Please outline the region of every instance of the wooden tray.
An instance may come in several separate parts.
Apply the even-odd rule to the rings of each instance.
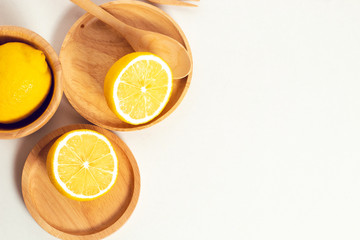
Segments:
[[[33,149],[30,153],[27,159],[23,170],[22,179],[22,189],[24,201],[31,215],[42,228],[51,234],[61,239],[102,239],[120,228],[130,216],[136,205],[139,196],[140,188],[140,179],[139,170],[134,157],[129,149],[124,142],[119,139],[115,134],[96,126],[84,124],[77,124],[68,126],[58,129],[44,137]],[[81,202],[69,199],[59,193],[55,187],[51,183],[46,170],[46,157],[49,149],[56,139],[63,134],[71,130],[84,128],[95,130],[104,135],[110,140],[114,147],[119,160],[119,176],[113,188],[103,196],[95,200],[85,202]]]
[[[134,126],[121,121],[110,109],[106,102],[103,91],[103,82],[106,74],[112,64],[123,56],[134,51],[131,47],[121,35],[104,23],[89,14],[84,14],[72,27],[65,38],[60,53],[60,60],[62,64],[64,80],[64,91],[67,98],[76,111],[89,121],[99,126],[116,131],[128,131],[142,129],[154,125],[167,117],[179,105],[186,93],[189,86],[192,75],[192,71],[187,77],[178,80],[174,80],[172,95],[167,105],[160,115],[150,122],[140,125]],[[184,45],[191,55],[190,46],[184,34],[176,22],[165,13],[152,5],[141,2],[133,1],[116,1],[107,3],[101,6],[114,16],[130,25],[140,28],[157,32],[167,35],[177,40]]]

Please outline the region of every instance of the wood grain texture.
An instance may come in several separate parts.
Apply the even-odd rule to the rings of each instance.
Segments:
[[[177,6],[182,6],[193,7],[197,7],[197,5],[183,1],[184,0],[147,0],[150,2],[158,4],[172,5]],[[191,0],[194,1],[201,1],[199,0]]]
[[[137,28],[126,24],[118,19],[102,8],[94,3],[90,0],[70,0],[85,10],[92,15],[111,26],[120,34],[124,37],[134,50],[138,52],[150,52],[157,55],[167,62],[171,69],[174,79],[181,79],[188,75],[192,67],[192,62],[188,53],[184,46],[172,38],[162,34],[155,32]]]
[[[122,121],[111,111],[106,102],[103,91],[103,84],[105,76],[110,67],[119,59],[126,54],[133,52],[132,48],[126,40],[112,28],[89,14],[85,14],[72,26],[65,39],[60,54],[60,59],[63,68],[64,82],[64,91],[66,96],[73,107],[85,118],[89,121],[97,125],[111,130],[120,131],[133,131],[149,127],[161,121],[171,114],[178,106],[184,97],[189,87],[192,76],[192,70],[186,78],[173,81],[173,91],[170,99],[165,108],[158,117],[147,123],[140,125],[131,125]],[[149,4],[133,1],[117,1],[107,3],[101,6],[114,16],[127,24],[138,28],[161,33],[175,39],[185,46],[191,56],[190,46],[184,34],[175,21],[159,9]]]
[[[10,124],[0,124],[0,138],[5,139],[20,138],[28,135],[38,130],[49,121],[56,111],[61,101],[63,92],[62,73],[60,62],[56,53],[52,47],[47,41],[37,34],[25,28],[14,26],[0,26],[0,45],[9,42],[22,42],[30,45],[44,52],[48,64],[52,72],[52,85],[48,96],[40,108],[27,118],[16,123]]]
[[[68,126],[58,129],[44,137],[33,149],[30,153],[25,163],[22,176],[22,189],[24,201],[31,215],[42,228],[56,237],[67,240],[80,239],[95,240],[104,238],[120,228],[131,215],[137,203],[140,191],[140,176],[138,167],[135,159],[130,150],[123,141],[113,133],[97,126],[85,124],[77,124]],[[67,132],[76,129],[92,129],[106,136],[113,145],[119,160],[119,173],[117,181],[111,190],[103,196],[95,200],[82,202],[72,200],[62,195],[52,184],[47,174],[46,167],[46,157],[49,149],[59,136]]]

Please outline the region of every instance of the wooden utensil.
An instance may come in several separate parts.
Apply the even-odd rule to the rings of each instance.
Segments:
[[[60,61],[62,66],[63,72],[64,91],[67,98],[76,111],[89,121],[104,128],[116,131],[134,131],[150,127],[164,120],[172,114],[181,103],[185,96],[191,84],[193,72],[191,70],[189,75],[179,81],[173,81],[173,87],[171,97],[161,114],[153,120],[147,123],[140,125],[130,125],[120,120],[110,109],[107,104],[103,91],[104,79],[110,67],[120,58],[133,51],[126,39],[111,27],[89,13],[84,13],[72,26],[64,39],[60,53]],[[108,12],[115,17],[126,23],[131,24],[139,28],[163,34],[168,36],[183,44],[191,57],[191,47],[183,31],[173,18],[160,9],[148,3],[131,0],[123,0],[119,1],[113,1],[100,5]]]
[[[178,79],[182,78],[189,74],[190,70],[192,67],[190,57],[186,49],[177,41],[169,37],[159,33],[139,29],[126,24],[113,16],[102,8],[95,4],[89,0],[70,0],[74,3],[85,10],[105,23],[111,26],[121,34],[129,43],[135,51],[151,52],[163,58],[169,65],[173,73],[173,78]]]
[[[183,1],[177,0],[147,0],[150,2],[158,4],[172,5],[179,6],[198,7],[197,6],[197,5]],[[201,1],[199,0],[188,0],[191,1]]]
[[[22,175],[22,191],[24,201],[29,212],[36,222],[46,231],[60,239],[69,240],[95,240],[102,239],[119,229],[131,215],[138,201],[140,190],[140,179],[139,170],[135,159],[129,148],[126,145],[118,136],[102,128],[93,125],[83,124],[77,124],[60,128],[44,137],[33,149],[28,156],[25,163]],[[94,130],[106,136],[112,144],[119,160],[119,174],[114,186],[109,192],[97,199],[85,202],[81,202],[70,199],[62,195],[52,184],[47,174],[46,165],[46,160],[47,154],[54,141],[64,133],[76,129],[89,129]]]

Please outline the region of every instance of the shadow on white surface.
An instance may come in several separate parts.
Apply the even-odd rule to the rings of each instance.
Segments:
[[[52,37],[52,45],[56,52],[59,53],[63,42],[67,33],[70,29],[73,24],[84,14],[84,11],[80,8],[75,5],[72,5],[65,13],[61,19],[56,27],[56,31],[55,29],[54,34]]]
[[[21,17],[20,19],[16,13],[18,12],[16,8],[16,3],[13,4],[15,5],[4,4],[0,3],[0,21],[1,25],[11,25],[22,26],[26,23],[21,21],[22,19]]]

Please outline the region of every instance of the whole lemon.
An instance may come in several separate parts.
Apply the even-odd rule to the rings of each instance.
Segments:
[[[13,123],[21,120],[29,116],[39,108],[46,98],[50,90],[52,80],[52,76],[45,57],[44,53],[27,44],[18,42],[9,42],[0,46],[0,123]]]

